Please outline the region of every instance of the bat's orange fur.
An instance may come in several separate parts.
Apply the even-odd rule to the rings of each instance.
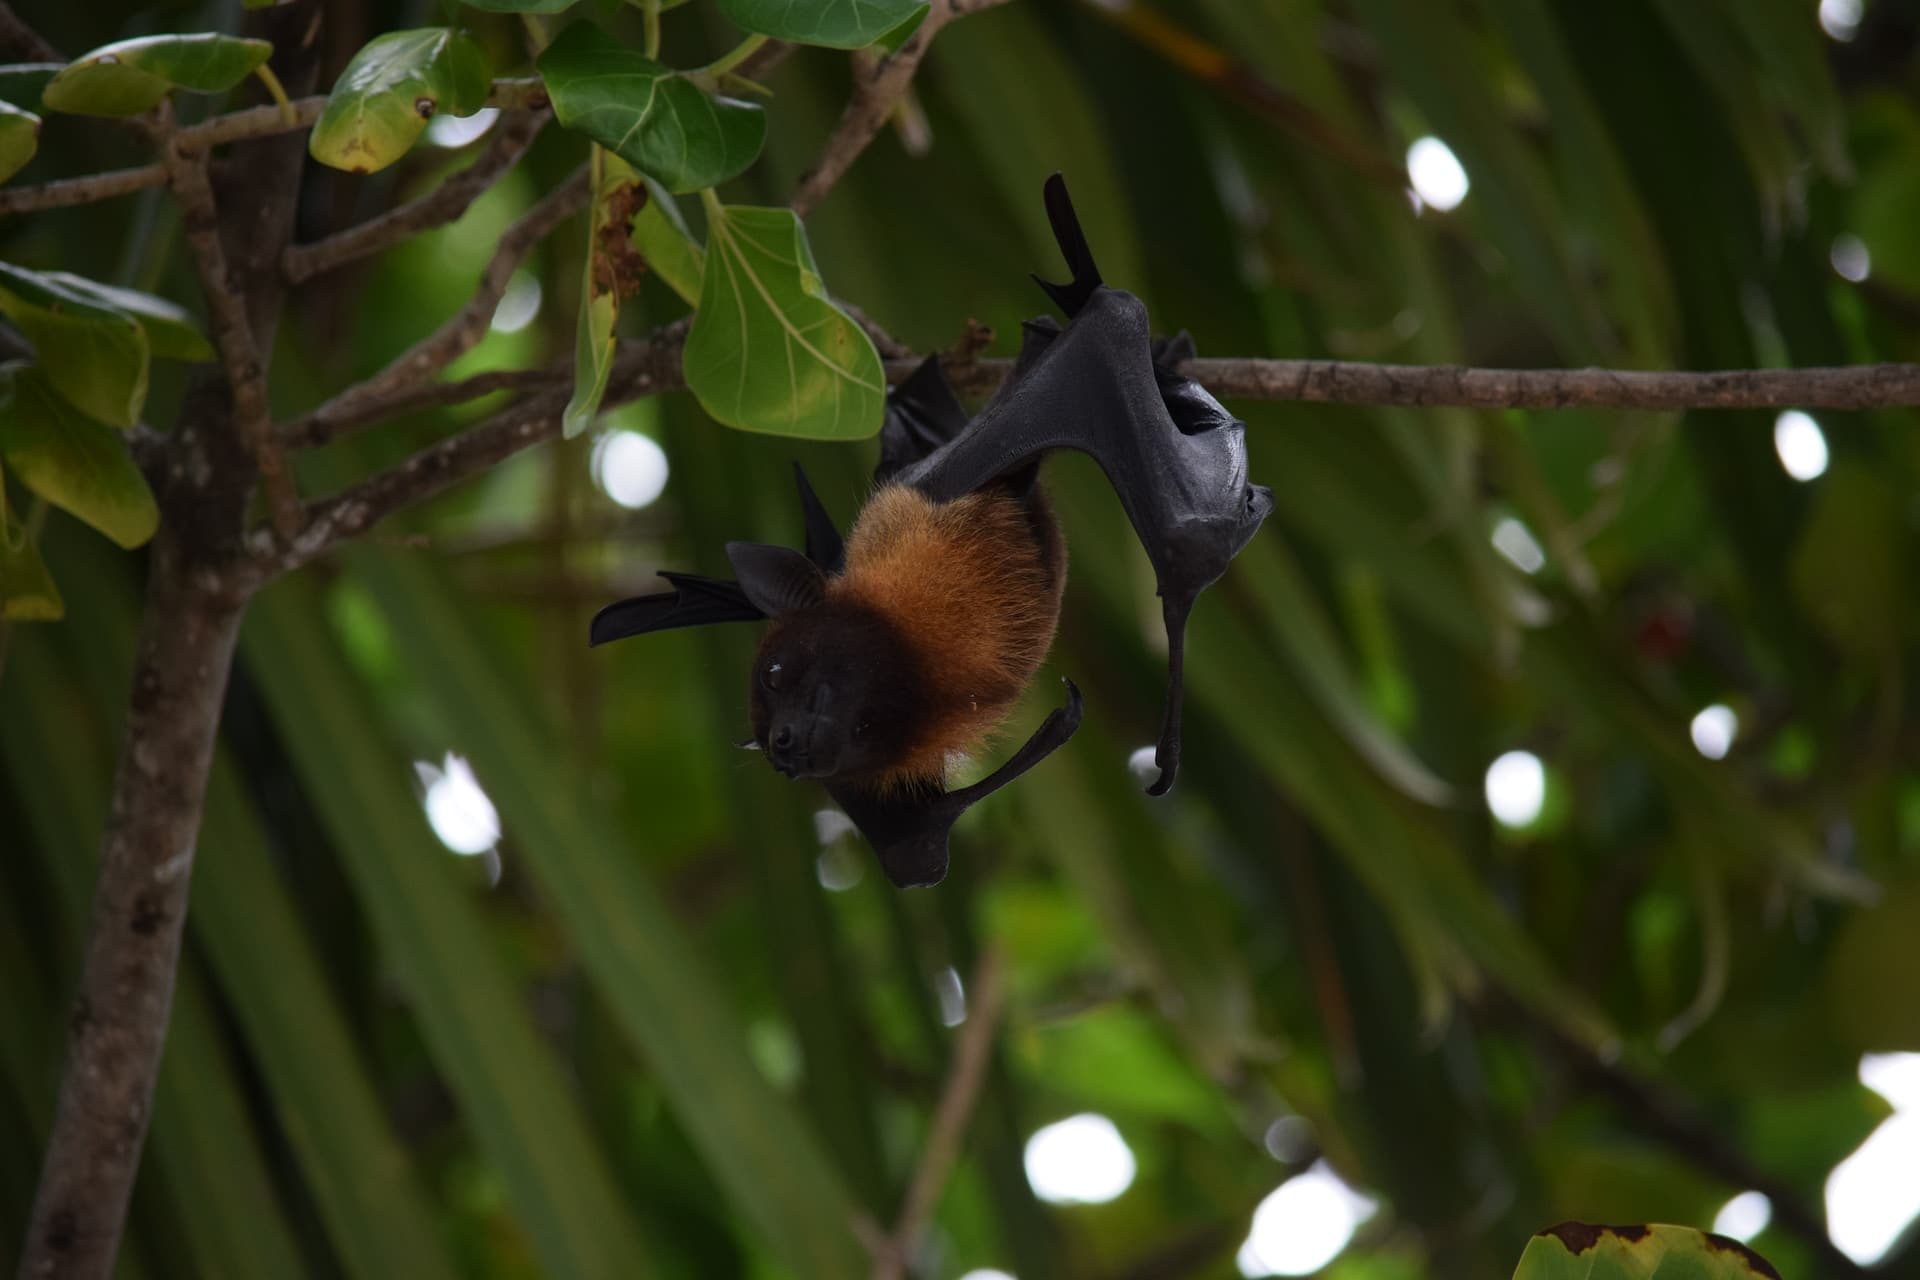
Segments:
[[[827,584],[828,600],[871,608],[887,617],[903,636],[923,673],[933,709],[911,749],[878,780],[884,788],[943,779],[949,757],[976,752],[1000,726],[1046,656],[1057,626],[1066,567],[1065,546],[1040,491],[1021,499],[996,486],[940,504],[905,486],[882,487],[864,508],[847,539],[846,569]]]

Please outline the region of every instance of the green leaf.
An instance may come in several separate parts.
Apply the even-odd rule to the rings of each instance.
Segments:
[[[1814,507],[1792,557],[1790,579],[1798,600],[1838,649],[1867,658],[1892,657],[1900,651],[1907,617],[1906,494],[1888,481],[1880,469],[1844,459],[1819,480]]]
[[[273,54],[270,42],[208,33],[138,37],[96,48],[65,67],[47,83],[41,99],[49,110],[96,116],[129,116],[150,110],[176,87],[209,94],[232,89]]]
[[[7,621],[54,621],[64,616],[65,608],[60,593],[27,529],[6,512],[4,500],[4,478],[0,476],[0,619]]]
[[[604,794],[567,765],[530,685],[506,679],[500,653],[471,627],[471,615],[421,557],[382,553],[352,556],[350,571],[370,589],[391,624],[414,684],[461,749],[469,751],[527,870],[567,931],[580,964],[647,1062],[694,1147],[737,1213],[753,1226],[787,1275],[836,1279],[864,1272],[865,1258],[846,1224],[854,1202],[813,1132],[753,1067],[729,992],[648,874],[647,855],[604,808]],[[294,654],[291,681],[310,680]],[[321,768],[338,769],[327,754],[318,754]]]
[[[536,65],[547,86],[556,116],[563,126],[585,134],[673,192],[682,194],[713,186],[744,171],[758,156],[765,141],[765,114],[759,105],[708,93],[669,68],[619,44],[592,23],[580,22],[568,28],[541,54]]]
[[[525,998],[481,910],[432,834],[412,785],[406,759],[389,744],[366,692],[342,659],[309,584],[295,580],[279,586],[255,603],[242,636],[242,651],[287,739],[289,750],[384,950],[408,994],[429,1049],[535,1248],[541,1274],[614,1278],[651,1273],[637,1230],[566,1076],[529,1016]]]
[[[1534,1236],[1514,1274],[1514,1280],[1774,1280],[1779,1280],[1779,1273],[1756,1252],[1730,1239],[1679,1226],[1592,1226],[1569,1221]]]
[[[145,333],[151,354],[158,357],[192,362],[213,360],[216,352],[190,313],[184,308],[166,299],[139,291],[108,285],[66,272],[38,273],[41,281],[98,305],[131,316]]]
[[[648,268],[690,305],[698,306],[706,255],[688,229],[674,198],[652,180],[647,180],[648,198],[633,222],[632,243],[646,261]]]
[[[562,12],[572,7],[578,0],[461,0],[470,8],[491,12],[553,14]]]
[[[41,122],[41,117],[0,100],[0,182],[7,181],[31,160],[37,151]]]
[[[0,65],[0,100],[20,108],[30,110],[40,108],[45,87],[67,64],[52,62],[39,63],[19,63]]]
[[[433,116],[442,112],[464,117],[485,105],[490,76],[482,53],[472,38],[448,28],[434,27],[391,32],[375,38],[357,52],[335,82],[328,101],[309,138],[309,153],[322,164],[354,173],[370,173],[394,163],[414,145]]]
[[[797,43],[845,49],[863,48],[924,17],[929,7],[925,0],[803,0],[718,0],[718,7],[731,22],[745,30]]]
[[[17,368],[12,375],[12,396],[0,410],[0,455],[28,488],[130,549],[150,539],[158,525],[158,507],[144,477],[132,460],[126,441],[112,430],[82,415],[57,394],[38,368]]]
[[[820,279],[799,218],[787,208],[724,207],[708,195],[708,258],[698,310],[682,356],[687,382],[707,412],[722,423],[743,429],[813,439],[860,439],[878,431],[884,409],[885,375],[880,359],[865,331],[830,301]]]
[[[133,318],[87,294],[78,292],[51,274],[28,271],[0,261],[0,307],[35,347],[43,374],[62,395],[89,415],[114,426],[131,427],[138,422],[147,392],[150,346],[146,331]]]
[[[595,421],[608,382],[615,354],[615,333],[621,296],[631,282],[631,212],[634,200],[647,198],[637,173],[618,156],[595,145],[591,162],[594,188],[589,220],[590,233],[576,334],[574,391],[563,413],[563,434],[568,439],[578,435]]]

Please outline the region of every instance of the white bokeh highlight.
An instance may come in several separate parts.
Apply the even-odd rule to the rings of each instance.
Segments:
[[[1739,724],[1737,715],[1728,705],[1715,703],[1704,708],[1691,720],[1689,732],[1693,743],[1700,754],[1711,760],[1722,760],[1728,753],[1738,734]]]
[[[538,279],[533,273],[521,269],[511,276],[508,285],[496,307],[489,326],[492,332],[504,334],[516,333],[526,328],[539,314],[543,298],[543,291]]]
[[[608,430],[596,442],[591,457],[591,469],[596,484],[616,504],[629,509],[645,509],[662,495],[669,476],[669,465],[664,451],[650,438],[634,431]]]
[[[1150,784],[1158,778],[1160,771],[1155,761],[1157,747],[1151,744],[1137,748],[1130,754],[1127,767],[1134,778],[1144,785]]]
[[[957,970],[951,966],[946,966],[934,975],[933,984],[943,1026],[950,1028],[958,1026],[965,1022],[967,1015],[967,1004],[964,984]]]
[[[1523,572],[1530,575],[1538,573],[1546,562],[1545,552],[1527,526],[1514,517],[1503,517],[1495,525],[1491,534],[1491,543],[1499,554]]]
[[[1836,1247],[1862,1266],[1870,1266],[1882,1258],[1920,1214],[1920,1086],[1920,1053],[1869,1054],[1860,1060],[1859,1079],[1891,1102],[1894,1112],[1827,1179],[1825,1194],[1829,1236]]]
[[[1850,233],[1843,233],[1836,236],[1830,245],[1829,258],[1830,264],[1838,275],[1852,283],[1861,283],[1870,277],[1872,269],[1871,254],[1864,242],[1857,236]]]
[[[435,834],[450,851],[467,857],[490,852],[498,843],[500,832],[497,810],[478,782],[467,761],[459,755],[449,752],[440,767],[424,761],[415,764],[416,774],[425,785],[424,806],[429,823]]]
[[[1863,15],[1862,0],[1820,0],[1818,12],[1819,23],[1828,36],[1837,41],[1848,42],[1854,38]]]
[[[1527,827],[1538,818],[1544,806],[1546,791],[1545,765],[1531,752],[1515,750],[1505,753],[1492,762],[1485,775],[1485,796],[1488,807],[1496,821],[1509,828],[1517,829]]]
[[[1713,1232],[1743,1243],[1749,1243],[1769,1226],[1772,1218],[1771,1200],[1762,1192],[1750,1190],[1733,1197],[1717,1213],[1712,1228]]]
[[[963,1275],[958,1280],[1017,1280],[1012,1274],[1001,1270],[989,1268],[971,1270]]]
[[[1826,471],[1829,463],[1828,445],[1822,429],[1810,415],[1800,410],[1787,410],[1778,415],[1775,422],[1774,441],[1777,456],[1789,476],[1798,481],[1806,482],[1817,478]]]
[[[437,115],[428,123],[425,137],[430,145],[446,148],[458,148],[477,140],[490,130],[498,119],[499,109],[491,107],[484,107],[471,115],[463,117],[441,114]]]
[[[1428,136],[1415,140],[1406,153],[1406,166],[1412,189],[1422,203],[1442,212],[1451,211],[1464,200],[1470,189],[1470,181],[1466,171],[1450,148],[1437,137]]]
[[[1135,1157],[1112,1122],[1103,1115],[1083,1113],[1041,1128],[1028,1140],[1024,1154],[1025,1171],[1035,1193],[1042,1199],[1055,1204],[1100,1204],[1116,1199],[1132,1184],[1136,1170]]]
[[[1324,1160],[1315,1162],[1307,1171],[1290,1179],[1263,1200],[1254,1213],[1250,1233],[1235,1259],[1244,1277],[1312,1275],[1322,1270],[1348,1246],[1356,1230],[1378,1209],[1375,1201],[1352,1190]]]

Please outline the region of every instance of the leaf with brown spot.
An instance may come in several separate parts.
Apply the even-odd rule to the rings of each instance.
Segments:
[[[1596,1225],[1569,1221],[1552,1226],[1532,1239],[1514,1274],[1514,1280],[1781,1280],[1778,1272],[1764,1258],[1736,1241],[1685,1227],[1666,1225]]]

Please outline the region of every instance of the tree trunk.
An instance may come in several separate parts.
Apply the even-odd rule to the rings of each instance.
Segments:
[[[22,1257],[22,1278],[110,1276],[144,1139],[170,1008],[207,778],[244,602],[165,527],[155,543],[125,740],[119,761],[91,916],[81,987],[70,1019],[68,1057],[47,1156]]]

